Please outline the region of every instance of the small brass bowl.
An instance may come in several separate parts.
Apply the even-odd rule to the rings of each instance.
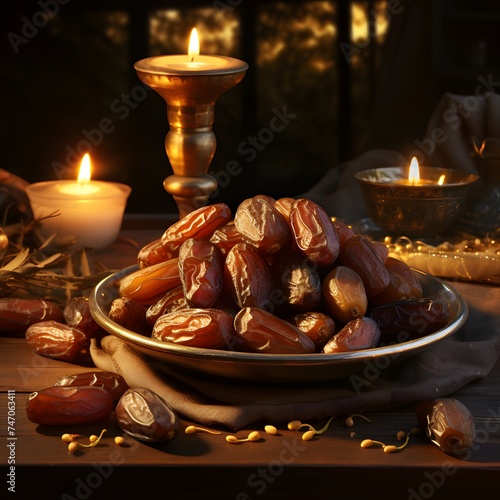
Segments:
[[[430,167],[419,167],[421,184],[415,185],[406,184],[408,177],[408,167],[387,167],[361,171],[354,175],[360,186],[369,215],[373,222],[389,235],[416,237],[434,236],[442,234],[453,224],[463,209],[471,185],[479,179],[478,175],[452,169],[446,169]],[[438,184],[439,178],[445,175],[443,184]]]

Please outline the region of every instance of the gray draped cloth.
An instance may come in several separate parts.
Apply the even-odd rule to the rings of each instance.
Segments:
[[[408,359],[390,364],[388,368],[371,366],[343,380],[304,385],[255,385],[226,379],[222,381],[206,375],[180,373],[174,367],[158,370],[153,363],[132,351],[125,342],[113,337],[108,348],[95,347],[92,356],[97,367],[121,373],[130,386],[147,383],[169,403],[175,411],[188,420],[196,423],[235,431],[259,422],[279,424],[294,420],[308,421],[327,417],[387,410],[403,405],[448,396],[468,384],[486,377],[500,356],[500,326],[497,309],[500,298],[500,287],[488,287],[476,284],[456,284],[469,305],[470,315],[464,327],[451,337]],[[145,378],[142,371],[149,374]]]
[[[484,139],[491,138],[500,139],[500,96],[493,92],[496,84],[489,76],[479,77],[475,95],[466,96],[456,95],[448,93],[444,94],[429,121],[423,137],[416,138],[404,154],[398,151],[382,149],[373,149],[346,163],[332,167],[320,181],[308,191],[299,195],[312,199],[324,207],[330,215],[335,216],[351,224],[368,216],[359,187],[354,178],[355,173],[367,169],[396,166],[408,166],[413,155],[417,157],[420,165],[426,166],[458,169],[474,173],[480,173],[481,161],[474,153],[474,142],[481,144]]]

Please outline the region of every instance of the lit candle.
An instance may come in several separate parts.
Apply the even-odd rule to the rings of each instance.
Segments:
[[[446,176],[442,175],[439,180],[435,182],[429,179],[422,179],[420,175],[420,169],[417,158],[413,157],[410,163],[409,173],[407,179],[399,179],[395,181],[396,184],[409,186],[413,186],[430,185],[435,184],[442,185],[444,182]]]
[[[237,59],[229,57],[216,55],[200,55],[200,46],[198,34],[196,28],[193,28],[190,38],[188,53],[181,55],[165,55],[149,57],[140,61],[136,62],[134,66],[136,70],[144,73],[170,75],[172,76],[193,75],[220,75],[240,72],[245,71],[248,67],[247,63]]]
[[[164,55],[145,58],[135,63],[134,67],[140,80],[160,95],[167,104],[167,117],[170,128],[165,139],[165,148],[173,173],[165,179],[163,185],[166,191],[175,198],[181,218],[205,204],[217,188],[217,179],[207,174],[216,149],[216,138],[212,129],[215,113],[215,104],[217,99],[240,82],[244,77],[249,65],[243,61],[229,57],[200,55],[199,41],[197,31],[193,28],[188,53],[181,55]]]
[[[58,232],[57,241],[62,244],[71,242],[96,249],[101,249],[107,247],[117,238],[121,225],[127,199],[131,191],[131,187],[120,183],[91,180],[91,172],[90,157],[87,153],[82,159],[79,174],[76,181],[63,180],[41,182],[29,185],[26,190],[29,197],[34,218],[41,220],[42,232],[46,237]]]

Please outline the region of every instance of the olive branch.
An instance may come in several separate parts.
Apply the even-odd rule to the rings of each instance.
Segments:
[[[79,248],[72,245],[59,246],[54,243],[57,233],[50,236],[34,248],[30,248],[23,240],[30,233],[36,232],[36,223],[27,232],[25,227],[20,227],[17,239],[9,240],[9,247],[5,255],[0,260],[0,297],[43,298],[64,306],[70,298],[77,296],[88,296],[93,288],[113,271],[107,270],[94,259],[93,250],[89,248]],[[30,235],[40,239],[39,235]]]

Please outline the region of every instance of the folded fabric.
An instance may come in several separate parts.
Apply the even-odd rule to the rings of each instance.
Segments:
[[[435,345],[404,361],[391,363],[387,370],[374,364],[367,364],[365,369],[345,379],[311,385],[264,385],[217,379],[195,373],[182,373],[174,367],[163,365],[159,370],[158,362],[140,355],[124,341],[113,336],[104,337],[100,347],[95,342],[90,351],[97,368],[120,373],[131,387],[143,386],[157,392],[185,419],[203,425],[235,431],[259,422],[278,424],[296,419],[306,421],[325,418],[331,416],[387,410],[403,405],[449,395],[471,382],[486,377],[500,356],[500,327],[494,307],[500,297],[500,288],[491,288],[490,298],[486,300],[487,309],[471,294],[470,316],[464,327],[452,337]]]

